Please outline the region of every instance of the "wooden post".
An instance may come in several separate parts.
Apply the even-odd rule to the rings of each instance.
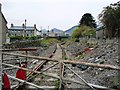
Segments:
[[[62,63],[61,62],[59,63],[60,69],[60,81],[59,86],[59,90],[62,90]]]
[[[101,68],[115,70],[120,70],[120,67],[119,66],[115,66],[108,64],[109,65],[103,64],[91,63],[78,61],[74,60],[64,60],[58,59],[60,60],[52,59],[53,58],[40,57],[36,56],[28,55],[27,56],[22,54],[8,53],[6,53],[4,52],[3,54],[15,56],[25,57],[32,58],[40,60],[45,60],[49,61],[58,62],[60,61],[66,64],[79,64],[88,66],[92,67]]]
[[[2,77],[3,77],[2,74],[3,72],[2,67],[3,57],[2,50],[0,50],[0,90],[2,90],[2,84],[3,86]]]
[[[25,63],[26,61],[25,65],[26,63],[26,69],[27,67],[27,56],[26,59]],[[26,55],[28,55],[28,51],[27,50],[25,51]]]
[[[2,90],[2,51],[0,49],[0,90]]]

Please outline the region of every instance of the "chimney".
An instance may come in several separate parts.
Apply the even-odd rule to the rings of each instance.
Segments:
[[[25,28],[25,26],[26,25],[22,24],[22,27]]]
[[[24,28],[26,28],[26,24],[27,20],[25,18],[25,23]]]
[[[34,24],[34,28],[36,29],[36,24]]]
[[[2,10],[1,11],[2,7],[2,4],[0,2],[0,14]]]
[[[13,24],[11,24],[11,27],[13,27]]]

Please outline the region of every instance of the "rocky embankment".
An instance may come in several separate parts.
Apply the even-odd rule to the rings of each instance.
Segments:
[[[95,38],[89,39],[82,38],[81,37],[80,42],[73,43],[66,46],[66,50],[70,56],[69,58],[75,59],[75,60],[88,62],[102,64],[108,64],[116,66],[118,66],[119,61],[118,60],[118,40],[116,38],[112,39],[93,39]],[[79,73],[79,75],[89,83],[90,83],[103,86],[115,88],[118,88],[118,71],[114,70],[111,70],[99,68],[88,67],[80,65],[73,65],[76,67],[73,67],[74,70]],[[74,77],[73,75],[72,77]]]

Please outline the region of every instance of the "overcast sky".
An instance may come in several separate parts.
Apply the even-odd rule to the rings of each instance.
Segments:
[[[103,7],[105,7],[112,3],[115,3],[120,0],[0,0],[0,1],[2,4],[2,11],[5,17],[8,22],[8,28],[9,28],[11,23],[13,23],[15,25],[21,25],[23,24],[25,19],[27,20],[27,25],[34,26],[32,25],[36,24],[38,29],[40,29],[41,26],[43,29],[47,29],[49,25],[49,29],[56,28],[63,30],[66,30],[72,27],[73,26],[78,24],[80,19],[81,19],[82,15],[86,13],[91,13],[92,15],[95,19],[97,22],[98,15],[103,9]]]

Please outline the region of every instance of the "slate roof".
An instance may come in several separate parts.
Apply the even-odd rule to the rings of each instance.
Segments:
[[[26,26],[26,28],[25,28],[21,26],[12,26],[14,27],[10,27],[9,30],[25,30],[23,29],[28,30],[33,30],[36,29],[32,26]]]

